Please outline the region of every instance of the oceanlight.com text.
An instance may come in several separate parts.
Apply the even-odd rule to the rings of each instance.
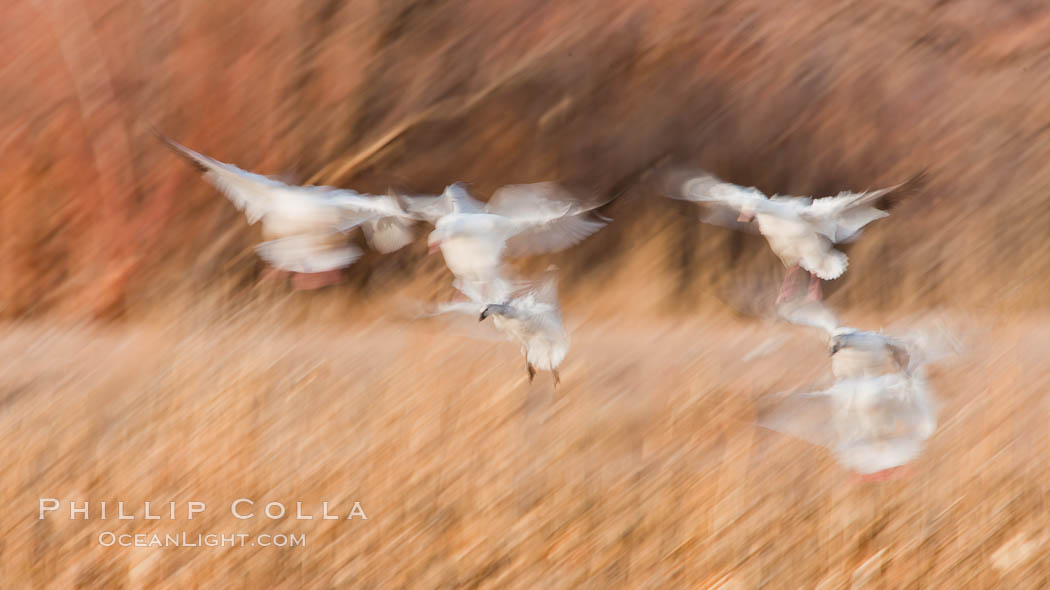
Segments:
[[[307,541],[305,533],[296,534],[270,533],[253,534],[243,533],[224,534],[216,533],[118,533],[110,531],[103,531],[97,537],[98,544],[107,547],[270,547],[290,548],[306,546]]]

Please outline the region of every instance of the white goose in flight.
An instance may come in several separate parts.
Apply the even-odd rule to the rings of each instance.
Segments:
[[[165,143],[200,169],[207,180],[228,197],[236,207],[244,212],[250,225],[261,221],[266,241],[256,247],[257,253],[273,267],[295,273],[319,273],[341,269],[350,265],[362,255],[360,249],[348,242],[345,233],[360,225],[370,245],[383,254],[399,249],[411,241],[410,225],[414,222],[393,197],[364,195],[351,190],[319,186],[293,186],[265,176],[245,171],[233,165],[221,162],[192,150],[158,133]]]
[[[496,291],[506,295],[499,303],[492,303],[479,292],[469,288],[460,290],[471,300],[439,304],[428,316],[446,313],[464,313],[478,316],[480,323],[491,317],[495,328],[508,340],[518,343],[526,360],[526,368],[530,384],[538,371],[544,370],[552,372],[555,388],[561,383],[558,368],[569,350],[570,338],[563,324],[557,297],[557,281],[552,267],[543,279],[535,283],[518,286],[517,291],[508,291],[512,284],[501,282],[495,286]]]
[[[770,247],[788,269],[777,300],[778,304],[791,296],[794,275],[801,268],[810,273],[809,298],[819,300],[821,296],[820,280],[834,280],[844,273],[848,265],[847,255],[832,246],[857,239],[869,222],[888,216],[887,212],[874,207],[877,201],[893,191],[918,179],[920,175],[905,183],[876,191],[857,193],[843,191],[836,196],[821,198],[777,196],[768,197],[757,189],[724,182],[711,175],[705,174],[685,180],[674,197],[709,205],[704,221],[744,229],[753,220],[757,223],[758,231],[766,237]]]
[[[894,338],[878,332],[863,331],[841,325],[833,313],[819,302],[792,303],[782,305],[778,313],[785,319],[798,325],[818,328],[826,333],[835,381],[830,388],[819,392],[784,394],[772,397],[773,403],[760,412],[759,424],[832,449],[839,462],[868,479],[885,479],[919,455],[926,440],[932,436],[937,426],[936,404],[925,375],[925,364],[959,348],[950,334],[916,333],[904,338]]]
[[[557,251],[575,244],[602,228],[609,220],[591,213],[596,207],[582,207],[562,188],[553,182],[504,186],[495,192],[489,202],[483,205],[469,196],[460,184],[450,186],[442,197],[430,202],[429,214],[436,227],[427,239],[431,251],[440,250],[449,269],[456,277],[462,291],[473,290],[486,302],[498,302],[502,293],[492,291],[494,285],[505,285],[508,281],[503,270],[504,255],[519,256]],[[421,205],[407,204],[406,208],[420,215]]]
[[[925,443],[935,432],[937,425],[935,404],[922,371],[892,373],[871,377],[858,377],[839,380],[826,390],[809,393],[793,393],[774,397],[773,401],[759,411],[758,425],[831,449],[839,463],[869,480],[887,479],[892,476],[902,467],[914,460],[922,451]]]

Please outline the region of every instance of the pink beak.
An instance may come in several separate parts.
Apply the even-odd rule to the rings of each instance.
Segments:
[[[431,244],[428,246],[428,254],[432,254],[436,252],[440,249],[440,242],[436,242]]]
[[[737,220],[739,222],[746,223],[751,221],[754,217],[754,215],[749,213],[741,212]]]

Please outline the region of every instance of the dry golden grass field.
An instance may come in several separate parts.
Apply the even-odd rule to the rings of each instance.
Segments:
[[[1006,322],[986,317],[950,317],[966,347],[960,355],[936,365],[931,374],[941,405],[940,426],[925,452],[905,478],[882,483],[858,482],[823,450],[753,426],[753,400],[762,394],[805,386],[829,378],[824,343],[804,330],[724,313],[676,317],[600,316],[571,303],[566,313],[576,329],[561,388],[555,393],[545,372],[529,387],[516,346],[469,337],[477,320],[454,324],[380,318],[333,322],[322,313],[290,321],[308,293],[267,295],[220,316],[212,307],[182,312],[178,322],[156,320],[127,325],[24,324],[5,329],[0,342],[0,439],[3,447],[1,577],[4,588],[761,588],[1045,588],[1049,584],[1050,404],[1046,351],[1050,345],[1050,317],[1029,316]],[[98,539],[104,533],[303,533],[306,547],[103,547]],[[359,501],[368,520],[267,520],[260,508],[270,500],[318,514],[322,500],[343,516]],[[124,500],[137,520],[100,520],[97,502]],[[241,496],[256,501],[254,519],[236,520],[228,506]],[[66,500],[92,500],[90,520],[69,520]],[[62,499],[62,508],[38,520],[38,498]],[[205,501],[208,510],[190,521],[184,513],[188,501]],[[144,500],[161,506],[161,521],[142,520]],[[177,501],[177,519],[169,521],[164,506]],[[848,317],[860,326],[874,319]]]

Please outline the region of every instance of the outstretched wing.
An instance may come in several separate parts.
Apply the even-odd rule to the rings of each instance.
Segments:
[[[508,240],[506,253],[511,256],[521,256],[558,251],[576,244],[604,227],[610,220],[593,213],[594,206],[585,206],[576,201],[570,193],[555,183],[545,182],[533,184],[504,186],[495,192],[486,207],[487,212],[511,219],[524,228]]]
[[[790,435],[815,445],[831,448],[836,444],[838,433],[834,428],[832,406],[829,391],[806,393],[784,393],[771,396],[759,400],[757,424],[764,428]]]
[[[316,230],[346,231],[368,220],[388,216],[407,216],[392,198],[363,195],[354,191],[321,186],[292,186],[266,176],[245,171],[231,164],[224,163],[194,151],[158,133],[161,140],[177,153],[187,159],[202,171],[205,179],[226,195],[236,207],[244,212],[251,225],[266,216],[272,216],[272,223],[268,217],[266,225],[273,225],[278,232],[291,235],[301,233],[306,227]]]
[[[875,207],[874,202],[896,187],[865,193],[842,192],[838,196],[815,199],[810,206],[800,211],[800,216],[811,224],[816,231],[836,243],[846,242],[856,238],[865,226],[875,220],[887,217],[889,213]]]
[[[819,301],[803,301],[797,300],[784,303],[776,308],[778,316],[787,321],[796,325],[820,329],[830,335],[835,333],[841,326],[837,317],[829,308]]]
[[[192,150],[165,136],[158,134],[159,138],[178,154],[187,159],[199,169],[207,180],[223,193],[240,210],[244,212],[250,224],[253,224],[275,207],[275,201],[281,198],[281,193],[293,188],[291,186],[265,176],[245,171],[233,165],[221,162]]]
[[[800,215],[812,224],[817,231],[836,243],[847,242],[857,238],[866,225],[890,214],[879,207],[890,208],[901,198],[913,193],[924,185],[926,177],[925,170],[903,183],[879,190],[856,193],[844,191],[835,196],[816,199]]]
[[[761,191],[752,187],[745,187],[726,182],[708,173],[697,174],[678,174],[673,176],[668,193],[672,198],[693,202],[700,206],[702,211],[700,217],[703,222],[749,233],[758,233],[758,226],[740,219],[741,213],[769,212],[769,202]]]

